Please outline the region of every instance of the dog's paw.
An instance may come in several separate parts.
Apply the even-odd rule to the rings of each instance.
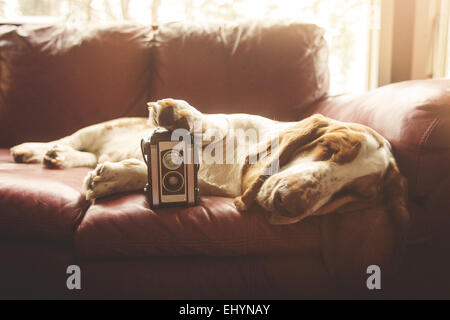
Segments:
[[[48,168],[54,169],[55,168],[61,168],[68,167],[66,163],[70,157],[69,152],[70,154],[71,149],[67,147],[59,145],[54,145],[48,149],[45,154],[42,162],[45,167]]]
[[[185,129],[192,133],[193,133],[197,124],[202,118],[202,114],[197,110],[186,102],[181,100],[169,99],[164,99],[156,102],[148,103],[150,114],[150,119],[153,121],[154,125],[165,128],[169,130],[181,129]],[[198,125],[202,125],[200,121]]]
[[[16,163],[41,163],[44,155],[48,148],[48,145],[45,143],[24,143],[11,148],[10,152],[13,159]]]
[[[89,200],[95,199],[122,192],[143,190],[147,182],[147,169],[146,164],[138,160],[131,159],[118,162],[105,162],[97,165],[95,169],[89,172],[84,181],[84,188],[86,192],[86,199]]]
[[[80,166],[94,167],[97,163],[97,158],[94,154],[86,152],[81,152],[76,150],[69,146],[57,144],[53,144],[45,153],[43,158],[42,163],[45,167],[51,169],[61,168],[82,167]]]
[[[98,164],[96,168],[88,173],[84,180],[84,188],[86,192],[86,199],[90,200],[102,197],[107,195],[112,194],[116,186],[117,175],[114,173],[115,169],[113,163],[107,162],[103,162],[105,163]]]

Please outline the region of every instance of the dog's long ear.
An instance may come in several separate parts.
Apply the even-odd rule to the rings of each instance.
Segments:
[[[406,243],[408,233],[410,224],[410,216],[407,207],[407,192],[408,194],[407,182],[400,172],[394,160],[392,160],[384,177],[384,193],[388,209],[392,217],[397,236],[396,245],[397,253],[395,254],[398,258],[400,256]]]
[[[242,172],[242,195],[235,199],[235,206],[240,211],[246,211],[254,204],[257,194],[267,178],[274,174],[274,168],[280,168],[288,163],[292,158],[296,154],[308,146],[325,132],[330,123],[328,119],[318,114],[301,121],[281,132],[279,136],[269,142],[262,142],[257,149],[257,154],[249,155],[246,159]],[[252,159],[258,159],[257,163],[251,163]],[[278,147],[273,141],[277,141]],[[260,155],[264,155],[263,159]]]

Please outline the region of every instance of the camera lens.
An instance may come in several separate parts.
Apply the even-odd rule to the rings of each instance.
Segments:
[[[184,186],[184,179],[182,175],[178,172],[174,171],[175,172],[170,172],[166,174],[163,178],[163,185],[165,190],[172,193],[177,192]]]
[[[179,152],[174,150],[168,152],[163,156],[163,160],[162,161],[165,167],[170,170],[176,170],[181,167],[181,166],[183,162],[183,158]]]

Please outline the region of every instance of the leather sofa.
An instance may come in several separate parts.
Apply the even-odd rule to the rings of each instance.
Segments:
[[[414,81],[390,85],[361,95],[328,96],[328,50],[321,28],[307,24],[266,22],[199,26],[175,22],[158,26],[116,25],[98,27],[55,25],[0,25],[0,298],[67,298],[224,299],[287,299],[341,297],[427,297],[448,295],[450,284],[444,270],[449,264],[446,257],[446,234],[449,226],[450,148],[450,80]],[[89,168],[50,170],[40,166],[13,163],[9,151],[10,146],[27,141],[49,141],[69,134],[84,126],[123,116],[147,116],[145,102],[166,97],[183,98],[205,113],[240,112],[258,114],[280,120],[297,120],[318,112],[339,120],[363,123],[383,134],[392,144],[401,169],[409,183],[409,207],[412,223],[406,252],[399,268],[389,268],[381,292],[369,292],[366,287],[366,268],[372,264],[388,266],[397,258],[392,240],[395,235],[389,216],[381,206],[350,212],[339,212],[323,217],[314,217],[295,225],[276,227],[269,224],[261,208],[242,214],[234,208],[231,198],[203,197],[197,207],[151,210],[143,192],[116,195],[92,202],[86,201],[81,185]],[[81,290],[67,290],[67,270],[71,264],[81,267]]]

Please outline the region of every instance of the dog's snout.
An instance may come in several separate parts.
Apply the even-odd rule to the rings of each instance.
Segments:
[[[274,206],[278,213],[283,216],[288,217],[294,217],[298,214],[293,210],[288,209],[296,206],[292,202],[295,201],[295,197],[289,192],[289,188],[286,184],[282,184],[281,186],[277,188],[274,194],[273,203]]]
[[[274,199],[274,204],[275,208],[280,209],[278,208],[282,208],[283,204],[282,198],[281,194],[279,190],[277,190],[276,192],[275,190]]]

